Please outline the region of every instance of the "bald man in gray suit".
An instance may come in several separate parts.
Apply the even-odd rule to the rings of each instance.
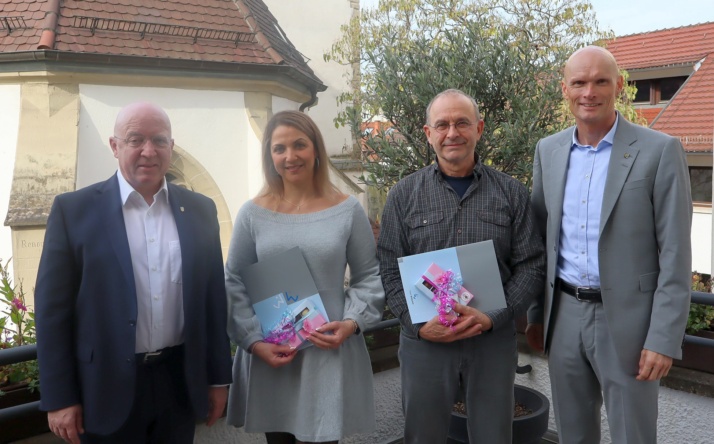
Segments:
[[[566,63],[562,89],[577,125],[540,141],[534,156],[532,204],[548,252],[546,289],[528,311],[527,339],[532,347],[547,352],[560,442],[571,444],[596,444],[600,442],[600,409],[604,400],[613,443],[656,444],[657,403],[659,380],[669,372],[673,358],[681,358],[681,348],[690,300],[691,262],[691,191],[685,155],[678,139],[628,122],[615,109],[615,101],[624,84],[613,56],[603,48],[591,46],[576,51]]]

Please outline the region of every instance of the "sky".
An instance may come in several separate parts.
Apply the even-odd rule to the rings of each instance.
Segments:
[[[612,29],[617,36],[690,25],[694,24],[714,21],[714,8],[712,0],[589,0],[594,9],[598,20],[603,30]],[[361,7],[366,8],[377,4],[379,0],[360,0]]]

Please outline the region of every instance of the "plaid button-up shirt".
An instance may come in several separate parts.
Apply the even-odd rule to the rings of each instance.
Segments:
[[[474,179],[462,198],[448,185],[435,163],[403,179],[390,190],[383,214],[378,249],[382,279],[389,307],[400,320],[403,332],[410,337],[417,338],[417,333],[422,324],[412,325],[400,277],[397,259],[405,256],[492,239],[493,241],[508,308],[486,312],[496,329],[513,320],[515,315],[524,312],[535,295],[543,291],[545,258],[543,242],[535,228],[527,189],[514,178],[479,163],[474,167]]]

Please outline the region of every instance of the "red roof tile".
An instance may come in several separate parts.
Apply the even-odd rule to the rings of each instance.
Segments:
[[[651,128],[680,137],[686,151],[693,152],[705,152],[712,151],[714,132],[714,54],[712,54],[690,78],[668,105],[663,112],[652,124]]]
[[[655,118],[659,115],[663,108],[659,107],[657,108],[640,108],[636,109],[636,112],[643,117],[644,117],[649,126]]]
[[[607,48],[615,57],[620,67],[629,70],[643,70],[647,68],[659,68],[672,65],[687,65],[692,67],[692,74],[672,99],[661,108],[643,108],[639,110],[645,117],[652,128],[680,138],[687,152],[713,152],[714,145],[714,22],[618,37],[607,44]]]
[[[0,17],[16,21],[8,30],[0,19],[0,52],[22,52],[46,49],[62,52],[142,56],[148,57],[280,67],[292,67],[303,81],[320,91],[325,88],[309,67],[302,56],[282,33],[276,20],[261,0],[4,0],[0,0]]]
[[[621,68],[629,70],[648,67],[656,67],[687,63],[693,63],[700,60],[707,54],[714,52],[714,22],[707,23],[616,37],[613,41],[608,42],[607,47],[617,60]]]

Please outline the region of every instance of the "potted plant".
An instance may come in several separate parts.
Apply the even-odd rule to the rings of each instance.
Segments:
[[[0,349],[6,349],[18,346],[36,343],[35,330],[35,316],[33,311],[27,307],[25,296],[22,286],[13,287],[8,271],[9,259],[3,266],[0,261]],[[0,366],[0,409],[39,400],[39,374],[36,360]],[[48,431],[46,414],[38,411],[26,417],[16,420],[0,423],[4,438],[14,440],[36,435]]]
[[[520,385],[514,385],[514,392],[515,407],[512,428],[512,444],[538,444],[548,429],[549,409],[550,403],[546,396],[536,390]],[[457,403],[451,416],[451,420],[447,444],[468,443],[467,420],[463,403]]]
[[[691,335],[714,339],[714,306],[692,303],[690,309],[687,321],[686,334]],[[691,343],[685,343],[683,347],[683,353],[682,360],[675,360],[675,364],[678,366],[711,373],[714,373],[714,347],[708,347]],[[692,272],[692,290],[702,292],[711,293],[711,277],[702,273]]]
[[[702,331],[711,331],[714,323],[714,306],[710,306],[701,304],[691,304],[687,324],[686,333],[692,335],[696,334]],[[692,274],[692,291],[711,293],[711,276],[702,274],[695,271]]]

